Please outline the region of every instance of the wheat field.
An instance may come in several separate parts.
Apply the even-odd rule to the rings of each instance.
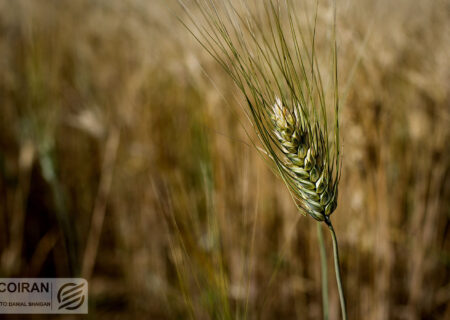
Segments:
[[[83,277],[89,281],[89,312],[88,319],[322,319],[321,268],[315,220],[300,215],[282,181],[273,174],[252,143],[251,125],[241,107],[245,101],[229,77],[180,23],[187,16],[176,0],[0,0],[0,277]],[[450,2],[446,0],[425,1],[413,0],[346,0],[337,2],[337,33],[341,111],[342,174],[337,208],[332,217],[339,238],[342,272],[349,319],[450,319],[450,59]],[[340,319],[339,302],[331,259],[331,240],[327,237],[330,319]],[[321,50],[332,16],[330,1],[321,1],[317,24],[324,39],[318,38],[317,50]],[[31,315],[32,320],[50,318],[43,315]],[[306,0],[305,13],[315,2]],[[2,319],[18,319],[22,317],[1,315]]]

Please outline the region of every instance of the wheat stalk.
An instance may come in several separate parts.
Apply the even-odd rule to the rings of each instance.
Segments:
[[[300,12],[296,6],[297,1],[279,0],[246,1],[191,0],[199,14],[192,12],[191,7],[179,0],[188,15],[191,26],[180,20],[200,43],[231,77],[245,97],[248,106],[245,110],[263,147],[263,152],[275,172],[282,178],[289,190],[300,212],[308,214],[315,219],[326,223],[332,234],[337,279],[343,320],[347,318],[340,274],[337,241],[330,217],[337,206],[338,183],[340,178],[339,125],[339,109],[335,29],[333,26],[332,68],[329,74],[334,88],[331,97],[325,91],[315,48],[318,1],[316,5],[313,28],[310,23],[302,24],[295,13]],[[330,104],[334,113],[333,127],[328,124],[327,111]]]

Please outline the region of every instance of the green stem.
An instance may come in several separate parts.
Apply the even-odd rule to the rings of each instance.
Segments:
[[[345,300],[342,285],[339,257],[338,247],[338,243],[336,235],[333,227],[330,220],[326,220],[326,222],[330,230],[332,237],[333,243],[334,259],[336,278],[338,288],[341,307],[342,317],[343,320],[347,320],[347,316]]]
[[[321,223],[317,222],[317,230],[319,242],[320,249],[321,267],[322,292],[323,319],[328,320],[329,316],[328,293],[328,286],[327,265],[327,261],[325,245]]]

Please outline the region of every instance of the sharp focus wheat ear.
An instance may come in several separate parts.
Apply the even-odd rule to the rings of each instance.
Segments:
[[[337,188],[340,168],[339,157],[338,104],[337,93],[330,95],[336,98],[331,102],[326,101],[327,94],[322,84],[322,76],[318,67],[315,45],[316,28],[301,22],[295,13],[304,12],[295,6],[297,1],[279,0],[243,1],[192,0],[195,9],[201,14],[195,14],[180,0],[192,23],[188,28],[201,44],[229,74],[245,96],[249,107],[246,111],[252,121],[259,138],[277,173],[282,177],[301,212],[306,213],[320,221],[326,221],[337,205]],[[327,118],[327,110],[331,105],[335,117],[334,134],[329,129]],[[334,82],[334,90],[337,91],[337,72],[334,68],[329,74]],[[336,68],[335,51],[332,65]]]
[[[315,47],[318,0],[312,27],[307,16],[306,23],[301,21],[298,16],[303,11],[296,7],[298,0],[190,0],[199,14],[194,15],[189,6],[179,0],[188,15],[191,27],[182,22],[200,43],[227,72],[245,96],[248,107],[246,111],[274,170],[283,179],[301,212],[308,214],[318,221],[325,221],[332,234],[336,275],[341,303],[342,317],[346,320],[346,310],[340,276],[337,240],[330,218],[337,205],[337,189],[340,176],[339,141],[339,121],[338,116],[339,106],[337,76],[337,61],[335,31],[333,26],[332,57],[332,67],[328,75],[334,87],[331,96],[325,92]],[[330,130],[327,118],[327,110],[334,111],[334,120]]]
[[[317,135],[310,134],[302,123],[306,123],[298,112],[290,113],[288,108],[282,104],[281,99],[276,99],[273,109],[272,119],[273,125],[273,132],[279,142],[281,150],[285,157],[283,164],[285,170],[289,172],[289,178],[292,182],[294,187],[293,191],[298,197],[300,204],[307,213],[317,220],[322,221],[333,212],[336,207],[336,192],[333,181],[330,181],[330,169],[327,161],[323,153],[326,147],[323,143],[323,134],[319,125],[317,128]]]

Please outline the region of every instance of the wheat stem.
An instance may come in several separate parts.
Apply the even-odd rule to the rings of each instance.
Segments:
[[[321,222],[317,222],[317,231],[320,249],[321,269],[322,293],[322,297],[323,319],[328,320],[329,316],[328,293],[328,284],[327,265],[327,261],[325,245],[322,228]]]
[[[340,271],[340,264],[338,248],[338,243],[336,235],[334,229],[330,220],[326,218],[326,221],[325,221],[328,226],[331,233],[332,238],[334,255],[334,259],[336,278],[338,288],[341,307],[342,318],[343,320],[347,320],[347,316],[345,300],[342,284],[341,276]]]

